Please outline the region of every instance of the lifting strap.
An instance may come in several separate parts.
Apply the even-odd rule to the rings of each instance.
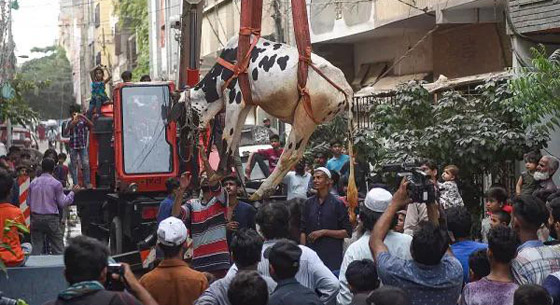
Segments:
[[[217,62],[225,68],[233,72],[233,75],[221,86],[222,94],[229,85],[233,79],[238,79],[242,95],[247,105],[257,105],[253,102],[247,70],[252,51],[260,39],[262,12],[262,0],[242,0],[241,5],[241,21],[238,44],[237,55],[237,62],[233,64],[218,56]],[[306,86],[308,75],[308,67],[310,67],[335,88],[341,92],[347,100],[347,94],[312,63],[311,58],[311,45],[306,5],[306,0],[291,0],[292,8],[292,14],[299,57],[298,64],[298,88],[300,100],[303,102],[304,109],[309,117],[315,124],[319,125],[321,123],[314,117],[310,96]],[[253,41],[250,40],[253,35]]]

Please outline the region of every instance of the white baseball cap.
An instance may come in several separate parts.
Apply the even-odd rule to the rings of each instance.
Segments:
[[[320,171],[326,174],[329,179],[333,178],[332,177],[331,172],[325,167],[319,167],[314,170],[316,171]]]
[[[158,227],[157,234],[158,238],[158,242],[166,246],[177,246],[181,245],[186,241],[188,233],[187,229],[184,223],[179,219],[175,217],[169,217],[160,222]]]
[[[382,188],[373,188],[368,192],[364,201],[365,207],[374,212],[383,213],[388,207],[392,200],[392,196],[390,192]]]

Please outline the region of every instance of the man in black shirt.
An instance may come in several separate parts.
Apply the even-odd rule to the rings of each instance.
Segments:
[[[301,231],[301,244],[306,245],[315,251],[327,267],[333,272],[339,270],[343,259],[343,244],[344,238],[351,236],[352,230],[346,207],[340,200],[328,191],[332,185],[331,174],[329,170],[323,167],[320,167],[315,170],[313,177],[313,181],[317,194],[306,201],[304,207],[302,214]]]
[[[268,305],[321,305],[322,303],[314,292],[301,284],[294,278],[299,269],[299,264],[302,251],[300,247],[295,242],[285,239],[279,241],[271,247],[266,250],[264,254],[265,258],[269,259],[270,267],[270,273],[273,279],[277,282],[277,286],[270,298]]]

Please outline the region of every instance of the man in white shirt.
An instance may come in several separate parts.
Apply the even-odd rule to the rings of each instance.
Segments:
[[[340,289],[337,299],[337,304],[342,305],[346,305],[351,304],[353,295],[348,286],[348,282],[345,276],[346,270],[348,266],[352,261],[366,259],[374,260],[369,245],[371,231],[379,218],[391,203],[392,197],[391,193],[384,189],[380,188],[373,188],[368,193],[364,201],[364,205],[360,206],[360,213],[359,218],[362,224],[363,230],[363,235],[355,242],[349,246],[344,256],[339,275]],[[390,253],[400,258],[411,260],[410,245],[413,238],[409,235],[403,234],[390,230],[384,240],[385,245],[388,247]],[[399,216],[395,216],[394,223],[396,225]]]
[[[287,191],[287,200],[295,199],[296,198],[307,199],[307,193],[309,181],[311,180],[311,174],[306,172],[305,171],[305,161],[301,160],[295,167],[295,171],[291,171],[287,173],[282,182],[286,185]]]

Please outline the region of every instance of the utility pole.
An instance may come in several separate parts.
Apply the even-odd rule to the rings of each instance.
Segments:
[[[203,0],[183,0],[182,6],[181,25],[180,56],[178,90],[182,90],[187,86],[192,87],[197,84],[199,80],[200,56],[200,44],[202,17],[203,5]]]
[[[102,27],[102,46],[103,52],[105,55],[107,59],[107,66],[109,73],[113,74],[112,73],[112,65],[111,61],[110,56],[107,51],[106,48],[105,36],[104,27]],[[110,97],[112,94],[113,87],[112,84],[113,83],[111,80],[109,83],[109,87]]]

